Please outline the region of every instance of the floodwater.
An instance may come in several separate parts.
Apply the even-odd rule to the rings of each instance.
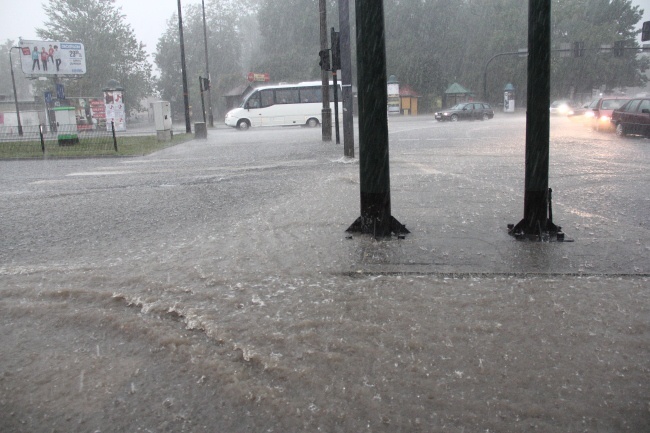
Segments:
[[[552,133],[554,216],[574,243],[517,242],[506,234],[506,223],[515,223],[522,210],[522,120],[497,117],[492,121],[441,125],[425,118],[416,121],[390,120],[392,214],[413,232],[403,240],[377,240],[344,232],[358,215],[358,164],[341,158],[342,146],[320,143],[318,130],[280,128],[242,133],[232,130],[211,131],[208,141],[195,141],[137,159],[0,161],[2,232],[0,259],[0,432],[613,432],[650,430],[650,287],[648,276],[648,146],[644,139],[619,140],[578,127],[573,134]]]

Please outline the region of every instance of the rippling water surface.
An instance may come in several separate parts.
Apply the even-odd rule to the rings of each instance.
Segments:
[[[521,120],[497,118],[493,121],[443,125],[422,121],[391,121],[391,179],[393,214],[413,232],[404,239],[380,240],[344,233],[358,215],[358,164],[340,158],[343,148],[321,143],[312,129],[273,129],[242,134],[229,130],[211,131],[209,141],[194,141],[147,157],[123,159],[0,162],[2,233],[0,257],[0,430],[11,432],[89,431],[326,432],[644,431],[650,429],[648,380],[650,323],[647,199],[637,193],[648,187],[646,140],[619,141],[578,128],[574,139],[554,132],[551,153],[564,156],[552,165],[553,184],[558,186],[553,211],[575,243],[519,243],[506,235],[505,224],[515,222],[522,209]]]

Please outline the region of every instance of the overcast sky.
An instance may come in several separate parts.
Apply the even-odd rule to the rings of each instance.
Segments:
[[[177,11],[177,0],[117,0],[116,5],[121,7],[127,21],[133,29],[139,41],[145,43],[149,54],[153,54],[159,37],[165,29],[167,20]],[[20,36],[26,40],[39,39],[36,35],[35,28],[42,27],[46,17],[41,4],[48,3],[42,0],[0,0],[0,41],[5,42],[8,38],[17,41]],[[633,0],[633,5],[639,5],[645,12],[643,21],[650,20],[650,0]],[[201,0],[180,0],[183,6],[191,4],[201,4]]]
[[[118,0],[114,3],[122,9],[122,13],[126,16],[126,20],[132,27],[138,40],[146,44],[146,48],[149,54],[154,54],[157,42],[166,27],[166,21],[177,12],[178,0]],[[49,3],[45,0],[0,0],[0,40],[3,44],[8,38],[16,41],[21,37],[26,40],[38,39],[35,29],[43,26],[46,18],[42,5]],[[180,0],[183,7],[190,4],[201,4],[201,0]]]

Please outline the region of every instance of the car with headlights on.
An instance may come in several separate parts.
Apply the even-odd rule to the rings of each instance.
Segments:
[[[613,111],[619,108],[631,99],[630,98],[614,96],[606,96],[592,102],[589,106],[585,116],[587,117],[591,127],[595,131],[614,131],[614,126],[611,121]]]
[[[465,103],[460,103],[450,108],[437,112],[434,114],[436,121],[451,121],[453,122],[461,120],[486,120],[494,118],[494,112],[491,106],[485,102],[463,102]]]
[[[551,103],[549,110],[549,114],[554,115],[573,116],[577,108],[575,103],[569,100],[556,100]]]

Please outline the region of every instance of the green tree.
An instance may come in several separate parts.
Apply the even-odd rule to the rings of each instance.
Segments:
[[[138,42],[132,27],[125,22],[125,17],[120,8],[116,6],[114,0],[51,0],[43,7],[48,19],[44,27],[36,29],[38,36],[46,40],[83,42],[86,55],[86,74],[79,80],[66,80],[66,95],[84,97],[101,95],[102,90],[110,80],[117,80],[125,90],[124,99],[127,107],[138,109],[143,98],[151,94],[152,88],[152,67],[147,58],[144,43]]]
[[[242,2],[222,1],[213,0],[205,2],[206,29],[213,112],[215,119],[225,111],[225,101],[222,95],[246,80],[241,66],[242,50],[241,23],[255,11],[241,13]],[[156,86],[162,98],[172,102],[172,109],[176,116],[184,112],[178,18],[176,14],[167,21],[167,28],[159,39],[154,57],[154,61],[160,72]],[[193,120],[202,120],[200,92],[198,77],[206,77],[203,14],[201,5],[191,4],[182,9],[184,43],[190,104]],[[206,99],[206,112],[209,103]]]
[[[509,82],[515,85],[518,100],[524,102],[527,87],[526,58],[514,55],[498,57],[486,67],[491,58],[500,53],[517,52],[519,48],[527,47],[528,7],[519,0],[462,0],[455,2],[440,0],[385,0],[388,73],[397,75],[400,82],[410,84],[425,96],[421,106],[426,109],[429,103],[442,97],[444,91],[449,84],[456,82],[473,91],[477,97],[483,97],[482,90],[485,81],[490,102],[500,101],[504,85]],[[612,44],[618,40],[625,41],[626,47],[637,47],[635,30],[643,12],[629,0],[552,0],[552,47],[557,50],[562,43],[584,42],[587,49],[583,58],[563,57],[556,50],[551,55],[552,67],[551,84],[552,94],[559,97],[590,95],[593,88],[611,89],[645,85],[647,81],[643,72],[649,67],[646,56],[636,56],[634,50],[626,50],[624,57],[616,57],[611,53],[598,52],[601,44]]]
[[[643,73],[649,66],[647,56],[637,56],[637,50],[626,49],[620,57],[615,56],[612,50],[601,50],[602,45],[612,46],[616,41],[623,41],[627,48],[638,48],[636,37],[640,31],[635,29],[642,17],[643,11],[637,6],[633,6],[631,0],[573,0],[572,2],[554,1],[552,6],[553,14],[552,40],[555,48],[559,48],[560,43],[568,44],[572,48],[576,40],[584,43],[585,51],[583,57],[571,57],[552,56],[552,92],[557,97],[591,95],[593,89],[599,89],[607,93],[616,88],[634,87],[646,85],[647,79]]]
[[[273,81],[282,81],[295,82],[316,79],[320,79],[320,67],[318,63],[318,53],[320,49],[319,0],[288,0],[281,2],[270,0],[266,0],[261,3],[258,15],[261,38],[261,49],[262,55],[255,64],[256,71],[269,73]],[[328,14],[328,21],[333,22],[331,14]]]

